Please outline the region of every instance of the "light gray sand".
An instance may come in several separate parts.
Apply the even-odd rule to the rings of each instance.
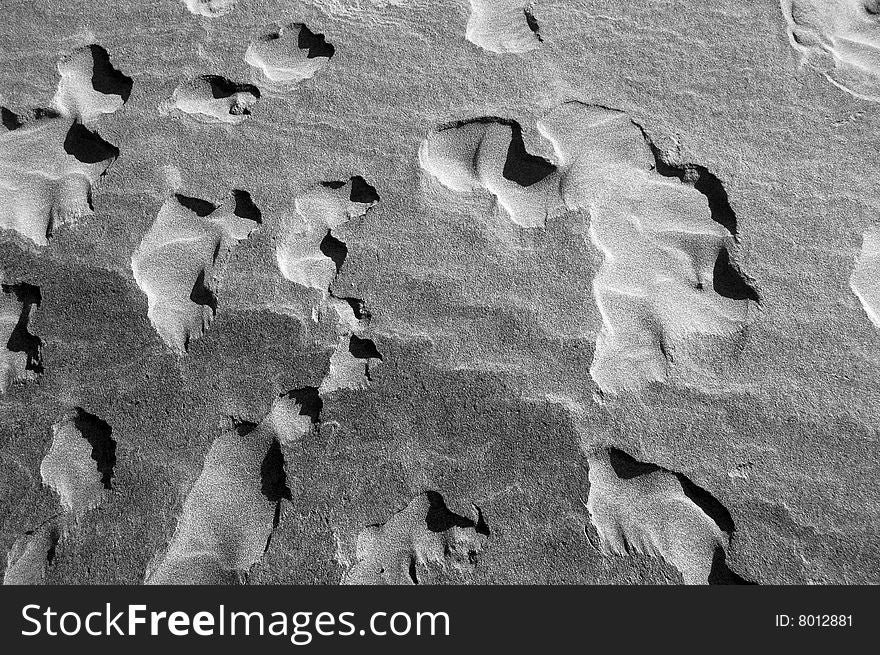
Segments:
[[[877,491],[880,367],[875,240],[880,218],[877,14],[869,2],[705,2],[333,0],[162,0],[150,3],[10,1],[0,24],[0,229],[0,323],[8,345],[0,361],[0,561],[7,582],[83,583],[199,582],[570,583],[877,583],[880,510]],[[72,432],[57,444],[52,431],[80,412],[113,428],[98,450]],[[201,568],[179,565],[204,541],[213,545]],[[428,520],[437,497],[438,493],[452,523]],[[611,453],[635,469],[623,474],[613,466]]]

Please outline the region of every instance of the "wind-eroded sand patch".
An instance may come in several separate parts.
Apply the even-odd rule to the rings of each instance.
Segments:
[[[294,215],[286,217],[279,228],[276,243],[276,259],[282,275],[287,279],[308,288],[327,293],[347,255],[345,244],[333,235],[332,231],[341,227],[353,219],[364,216],[379,200],[376,190],[359,177],[353,177],[347,182],[324,182],[304,192],[295,198],[294,204],[296,211]]]
[[[46,245],[57,227],[92,213],[91,200],[92,189],[120,152],[90,128],[101,116],[117,111],[129,97],[133,81],[112,67],[106,51],[96,44],[76,50],[57,64],[60,78],[51,110],[36,110],[34,120],[25,120],[3,109],[5,130],[0,130],[0,203],[5,209],[0,215],[0,228],[13,230],[40,246]]]
[[[880,102],[880,3],[875,0],[780,0],[791,45],[801,55],[802,61],[824,74],[827,79],[841,89],[859,98]]]
[[[291,497],[286,481],[283,455],[279,444],[294,444],[316,425],[315,402],[320,402],[315,395],[294,392],[278,399],[260,425],[243,426],[223,433],[214,442],[207,455],[203,469],[187,497],[173,537],[164,556],[146,575],[147,584],[224,584],[237,582],[263,557],[274,529],[280,520],[281,502]]]
[[[63,117],[49,116],[25,124],[13,131],[0,132],[0,204],[5,208],[0,217],[0,228],[13,230],[40,246],[48,244],[49,239],[60,225],[71,223],[91,213],[91,195],[93,187],[118,155],[118,150],[79,123],[72,123]]]
[[[223,16],[232,11],[235,7],[237,0],[180,0],[193,15],[213,18]]]
[[[478,508],[474,507],[474,518],[470,519],[449,511],[440,493],[429,491],[418,496],[403,510],[390,518],[385,524],[366,527],[360,533],[357,540],[357,561],[345,576],[343,584],[380,584],[399,585],[430,584],[441,576],[467,577],[472,574],[489,534],[489,530]]]
[[[60,545],[87,513],[102,504],[106,497],[106,490],[111,489],[116,461],[116,442],[112,436],[112,428],[100,418],[78,407],[57,420],[51,427],[52,444],[40,464],[40,475],[43,483],[52,489],[58,496],[62,511],[44,522],[37,529],[27,531],[16,540],[8,554],[3,584],[36,585],[45,584],[48,567],[52,565]]]
[[[520,125],[514,121],[494,118],[481,118],[441,127],[429,134],[420,147],[419,160],[421,167],[447,188],[459,193],[464,193],[484,189],[491,193],[509,217],[519,226],[525,228],[543,227],[550,209],[557,205],[559,181],[553,164],[526,151]]]
[[[42,585],[46,582],[47,569],[52,563],[55,557],[57,547],[62,537],[62,527],[57,517],[53,517],[34,530],[26,532],[14,542],[7,556],[7,562],[2,585]]]
[[[214,75],[203,75],[183,82],[176,87],[170,100],[161,104],[159,110],[163,114],[176,110],[190,116],[198,121],[206,123],[216,123],[239,124],[249,117],[252,109],[260,96],[259,90],[251,84],[239,84],[222,77]]]
[[[755,295],[730,264],[727,246],[733,243],[733,234],[714,219],[706,197],[691,184],[657,173],[657,163],[643,133],[624,112],[577,103],[568,103],[551,112],[539,122],[539,129],[553,144],[560,164],[562,197],[568,208],[589,211],[591,243],[605,256],[602,266],[593,282],[594,296],[603,320],[590,373],[602,390],[613,393],[636,389],[649,382],[661,382],[667,378],[676,345],[686,346],[688,340],[698,336],[723,337],[738,334],[747,323]],[[676,363],[687,364],[683,357]]]
[[[57,493],[65,513],[79,517],[102,503],[105,489],[110,489],[116,458],[116,445],[111,435],[112,429],[105,421],[77,407],[72,414],[61,419],[51,427],[52,446],[40,464],[40,472],[43,482]]]
[[[53,100],[53,108],[62,115],[75,118],[83,124],[90,125],[106,114],[112,114],[121,109],[129,97],[133,83],[131,79],[113,67],[106,50],[97,44],[93,44],[74,51],[59,62],[57,67],[60,77],[56,93]]]
[[[333,45],[327,43],[323,35],[314,33],[305,24],[295,23],[290,25],[273,29],[266,34],[251,42],[245,53],[245,60],[257,73],[256,82],[259,86],[278,91],[290,90],[302,81],[312,77],[325,66],[334,55],[335,49]]]
[[[864,310],[874,325],[880,329],[880,228],[872,227],[864,233],[862,246],[850,279],[850,287],[861,303]]]
[[[618,449],[596,451],[588,458],[590,489],[587,507],[600,540],[600,550],[606,555],[627,555],[635,553],[662,558],[679,570],[686,584],[741,583],[746,582],[727,567],[725,559],[734,524],[727,510],[705,490],[699,488],[683,476],[651,464],[640,463]]]
[[[131,258],[132,269],[135,281],[147,297],[149,319],[164,342],[178,354],[184,354],[192,342],[206,331],[217,311],[216,289],[228,255],[237,242],[245,239],[258,227],[258,222],[239,209],[237,201],[218,207],[206,201],[178,195],[163,204],[154,223]]]
[[[370,366],[382,360],[372,341],[361,336],[369,327],[369,316],[358,299],[336,297],[332,291],[332,286],[347,257],[347,244],[332,233],[354,219],[364,217],[379,201],[379,194],[363,178],[356,176],[347,182],[337,181],[324,182],[297,196],[295,200],[295,215],[286,218],[279,230],[276,240],[276,258],[280,271],[285,278],[305,287],[321,292],[315,311],[315,318],[329,315],[335,326],[337,335],[336,348],[331,356],[329,372],[318,389],[322,396],[340,389],[362,390],[368,387]]]
[[[532,3],[521,0],[470,0],[471,12],[466,25],[465,33],[467,40],[484,49],[494,53],[525,53],[539,48],[542,40],[538,32],[538,25],[531,12]]]
[[[0,396],[8,392],[15,385],[32,380],[42,372],[42,340],[29,332],[29,324],[33,311],[40,305],[41,297],[39,288],[27,283],[8,285],[3,283],[0,295],[0,343],[3,347],[0,351]]]

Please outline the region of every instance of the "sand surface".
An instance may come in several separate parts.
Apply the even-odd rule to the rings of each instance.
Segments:
[[[152,2],[9,0],[0,27],[0,565],[5,583],[116,584],[878,583],[880,377],[880,5],[860,0],[809,0],[617,2],[610,0],[158,0]]]

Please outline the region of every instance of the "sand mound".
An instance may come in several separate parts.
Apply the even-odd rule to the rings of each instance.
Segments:
[[[243,426],[223,433],[215,441],[208,452],[202,472],[187,496],[175,533],[164,556],[146,576],[147,584],[227,584],[244,576],[250,568],[261,560],[280,515],[280,502],[290,497],[279,443],[293,443],[313,428],[310,403],[301,393],[294,392],[277,400],[267,417],[257,426]]]
[[[520,0],[471,0],[471,11],[466,27],[466,39],[486,50],[496,53],[522,53],[540,48],[541,38],[538,33],[538,25],[531,12],[531,4]]]
[[[274,29],[251,43],[245,52],[245,61],[258,71],[258,84],[274,90],[282,91],[291,89],[304,80],[311,78],[327,64],[335,51],[334,47],[326,41],[323,35],[314,33],[304,24],[296,23],[288,26]]]
[[[265,428],[272,431],[280,445],[287,447],[292,445],[318,427],[320,423],[320,415],[323,403],[317,390],[313,387],[304,387],[291,392],[275,403],[263,422]]]
[[[362,338],[350,332],[340,335],[337,346],[330,358],[329,372],[320,385],[319,389],[320,395],[326,395],[341,389],[362,390],[367,389],[371,380],[370,371],[371,367],[382,361],[382,357],[371,340]]]
[[[56,421],[51,427],[52,445],[40,464],[40,475],[43,482],[57,493],[63,511],[45,522],[36,530],[27,532],[14,543],[8,555],[4,584],[45,584],[47,567],[52,564],[59,544],[81,518],[105,500],[105,490],[111,489],[116,461],[116,443],[112,436],[112,429],[106,422],[80,408],[75,408],[72,412]]]
[[[851,289],[860,301],[864,310],[875,326],[880,327],[880,228],[874,227],[864,232],[862,248],[855,265],[850,281]]]
[[[92,188],[119,154],[117,149],[83,126],[60,117],[49,116],[25,124],[14,131],[0,132],[0,202],[6,209],[0,216],[0,228],[13,230],[40,246],[47,244],[54,231],[62,224],[71,223],[92,212],[90,199]]]
[[[419,160],[422,168],[449,189],[461,193],[484,189],[490,192],[514,222],[524,228],[543,227],[549,210],[556,205],[559,183],[554,164],[526,152],[520,125],[513,121],[490,118],[462,122],[442,127],[428,135],[419,149]]]
[[[206,201],[178,195],[164,202],[154,223],[131,258],[131,263],[135,281],[148,298],[148,318],[164,342],[178,354],[186,353],[191,342],[205,333],[217,310],[216,286],[223,270],[225,258],[238,241],[245,239],[259,226],[255,220],[241,216],[234,203],[218,207]]]
[[[0,131],[0,202],[6,209],[0,216],[0,228],[11,229],[41,246],[46,244],[56,228],[92,213],[91,202],[92,188],[119,154],[117,149],[86,127],[103,115],[117,111],[127,101],[133,81],[112,67],[106,51],[95,44],[75,51],[58,64],[60,78],[51,110],[35,111],[35,120],[26,121],[3,109],[5,131]]]
[[[429,491],[416,497],[404,510],[394,515],[383,525],[370,526],[361,531],[357,541],[357,561],[344,578],[343,584],[384,584],[397,585],[430,584],[440,576],[465,577],[472,573],[489,532],[478,509],[474,508],[474,519],[469,519],[449,511],[440,493]]]
[[[570,102],[554,110],[539,123],[539,128],[553,143],[561,164],[561,191],[568,208],[587,210],[590,216],[589,238],[606,259],[593,282],[594,297],[603,319],[591,368],[591,375],[603,391],[615,393],[666,380],[674,347],[694,336],[727,336],[741,331],[749,316],[752,291],[743,292],[726,278],[732,274],[727,248],[733,235],[714,219],[705,196],[691,184],[658,174],[655,158],[641,130],[623,112]],[[738,293],[726,293],[723,281]]]
[[[260,96],[259,90],[251,84],[238,84],[217,75],[203,75],[181,83],[175,90],[170,100],[160,106],[160,114],[175,110],[186,114],[201,122],[208,123],[218,123],[239,124],[249,117],[252,109]]]
[[[226,15],[234,9],[237,0],[181,0],[187,9],[194,15],[212,18]]]
[[[26,284],[9,285],[3,284],[0,296],[0,342],[5,346],[0,352],[0,396],[8,392],[14,385],[34,379],[43,370],[41,353],[42,343],[40,339],[29,332],[28,328],[32,313],[41,301],[39,288]]]
[[[77,518],[101,504],[105,490],[111,488],[116,445],[111,436],[111,429],[104,421],[77,407],[74,413],[61,419],[51,427],[52,443],[50,450],[41,462],[40,472],[43,482],[57,493],[65,512]]]
[[[862,99],[880,101],[880,6],[873,0],[781,0],[781,6],[786,22],[791,45],[801,56],[803,62],[823,73],[828,80],[843,90]]]
[[[335,314],[336,320],[337,341],[335,349],[330,359],[328,372],[319,387],[319,393],[324,396],[341,389],[356,390],[366,390],[371,382],[371,369],[379,364],[383,359],[374,342],[364,336],[370,325],[370,315],[364,310],[362,301],[356,299],[335,297],[331,294],[328,299],[327,304]]]
[[[369,368],[382,360],[372,341],[360,336],[369,326],[369,318],[358,299],[335,297],[332,291],[332,286],[347,257],[348,251],[346,243],[335,236],[332,231],[345,225],[351,220],[365,216],[379,201],[379,194],[363,178],[356,176],[347,182],[337,181],[324,182],[295,197],[296,215],[287,219],[280,227],[276,240],[276,258],[280,271],[285,278],[303,286],[322,292],[314,316],[330,315],[336,329],[337,343],[331,358],[329,371],[319,388],[320,395],[326,395],[340,389],[361,390],[367,388],[370,379]]]
[[[62,115],[88,125],[93,123],[104,114],[111,114],[122,108],[131,93],[132,80],[114,68],[110,62],[108,52],[98,45],[93,44],[74,51],[59,62],[57,66],[60,78],[53,102],[53,108]]]
[[[364,390],[368,388],[371,380],[371,368],[377,366],[383,359],[374,342],[362,335],[369,329],[370,315],[364,312],[362,303],[356,299],[341,299],[330,295],[327,303],[336,315],[337,344],[329,362],[329,369],[319,388],[319,393],[324,396],[341,389]]]
[[[62,531],[58,520],[53,518],[43,524],[35,530],[27,532],[15,541],[7,556],[7,562],[3,580],[3,585],[40,585],[45,583],[47,570],[54,560],[56,547],[61,539]]]
[[[600,548],[605,555],[626,555],[634,553],[663,558],[680,571],[686,584],[739,583],[745,582],[726,567],[725,554],[734,526],[729,513],[717,500],[683,476],[651,464],[638,462],[622,451],[609,449],[599,451],[588,457],[590,489],[587,507],[600,539]]]
[[[353,219],[364,216],[379,200],[375,190],[361,178],[356,177],[346,182],[325,182],[297,196],[295,200],[296,215],[287,218],[281,226],[276,241],[276,258],[280,271],[285,278],[303,286],[326,293],[329,289],[344,261],[347,251],[344,243],[335,237],[331,232]]]

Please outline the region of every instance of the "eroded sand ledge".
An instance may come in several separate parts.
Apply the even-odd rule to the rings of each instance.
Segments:
[[[561,195],[567,207],[590,212],[589,236],[592,243],[604,255],[604,262],[593,283],[594,296],[603,320],[590,373],[602,390],[613,393],[634,390],[650,382],[663,382],[668,376],[672,348],[694,335],[725,337],[741,331],[748,321],[752,299],[721,295],[716,279],[718,258],[729,257],[727,250],[733,236],[726,227],[712,220],[706,197],[692,186],[656,173],[657,163],[643,133],[625,112],[570,102],[551,112],[539,122],[539,130],[552,142],[561,166]]]
[[[405,509],[393,516],[385,524],[363,528],[358,536],[356,553],[357,561],[347,573],[343,584],[367,584],[413,585],[430,583],[440,577],[452,574],[466,577],[473,573],[474,566],[488,539],[489,530],[478,508],[474,507],[474,518],[468,518],[450,511],[441,495],[434,491],[428,491],[414,498]]]
[[[152,226],[130,259],[134,280],[147,297],[149,319],[164,342],[178,355],[185,354],[192,342],[201,337],[208,328],[217,311],[216,288],[229,252],[237,242],[246,239],[258,226],[257,221],[237,215],[234,202],[217,207],[211,203],[178,195],[164,202]]]
[[[281,501],[290,498],[281,446],[294,444],[312,429],[317,419],[312,416],[303,395],[295,392],[278,398],[269,413],[259,425],[243,425],[222,433],[210,447],[201,473],[187,496],[173,537],[165,553],[147,570],[145,583],[150,584],[235,584],[261,559],[268,547],[271,536],[280,519]]]
[[[626,556],[635,553],[663,558],[680,572],[686,584],[730,583],[741,584],[746,582],[726,566],[726,552],[735,527],[728,511],[706,491],[698,487],[685,477],[652,464],[641,463],[622,451],[611,448],[597,450],[588,457],[590,492],[587,508],[598,535],[600,548],[604,555]]]
[[[834,85],[855,97],[876,102],[880,101],[880,9],[874,0],[779,0],[791,45],[799,53],[802,62],[819,71]]]
[[[543,228],[549,218],[568,212],[581,212],[588,222],[589,245],[603,254],[604,262],[593,282],[594,298],[603,320],[590,373],[602,392],[616,394],[667,380],[675,356],[679,378],[708,378],[700,363],[689,359],[688,346],[693,339],[724,339],[740,335],[757,306],[758,296],[731,261],[730,250],[735,244],[735,219],[720,182],[704,168],[692,164],[678,171],[660,159],[643,130],[623,111],[571,101],[556,108],[537,121],[538,132],[551,143],[555,156],[552,162],[527,152],[519,124],[509,119],[481,118],[447,124],[429,133],[419,148],[420,167],[444,187],[460,195],[488,190],[502,211],[521,229]],[[718,207],[718,195],[723,196],[723,207]]]
[[[0,203],[5,209],[0,215],[0,228],[14,230],[37,246],[45,246],[58,228],[92,213],[92,191],[119,153],[117,148],[100,137],[93,128],[102,116],[121,110],[131,93],[132,80],[112,67],[106,50],[94,44],[76,50],[59,61],[57,67],[60,77],[51,108],[35,110],[33,120],[25,120],[4,110],[9,116],[0,132]]]

